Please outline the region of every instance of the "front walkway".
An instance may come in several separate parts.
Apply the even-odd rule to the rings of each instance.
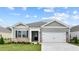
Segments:
[[[79,46],[77,46],[67,43],[42,43],[42,51],[79,51]]]

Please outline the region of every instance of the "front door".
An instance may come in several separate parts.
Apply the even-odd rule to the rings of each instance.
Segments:
[[[32,31],[32,42],[38,42],[38,31]]]

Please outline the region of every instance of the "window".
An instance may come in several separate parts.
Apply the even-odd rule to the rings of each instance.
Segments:
[[[28,31],[16,31],[15,35],[16,33],[16,38],[18,37],[22,37],[20,38],[24,37],[22,38],[28,37]]]
[[[17,36],[20,37],[21,37],[21,31],[17,31]]]
[[[22,34],[23,32],[22,36],[24,37],[28,37],[28,31],[23,31]]]
[[[27,32],[26,31],[22,31],[23,34],[22,35],[23,37],[27,37]]]

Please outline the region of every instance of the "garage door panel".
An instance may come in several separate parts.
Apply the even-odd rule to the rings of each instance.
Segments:
[[[43,42],[66,42],[66,33],[64,32],[58,32],[60,33],[54,32],[42,32],[42,36]]]

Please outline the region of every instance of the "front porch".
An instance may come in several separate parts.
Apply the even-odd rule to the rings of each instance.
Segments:
[[[27,30],[16,30],[14,33],[16,34],[14,36],[16,37],[12,39],[12,41],[17,42],[27,42],[36,43],[40,42],[39,35],[40,32],[38,31],[31,31],[31,32]],[[30,37],[31,37],[31,38],[30,39]]]
[[[19,42],[32,42],[30,43],[35,42],[40,42],[40,29],[38,28],[31,28],[25,24],[19,23],[20,24],[16,24],[16,25],[12,27],[12,41]]]

